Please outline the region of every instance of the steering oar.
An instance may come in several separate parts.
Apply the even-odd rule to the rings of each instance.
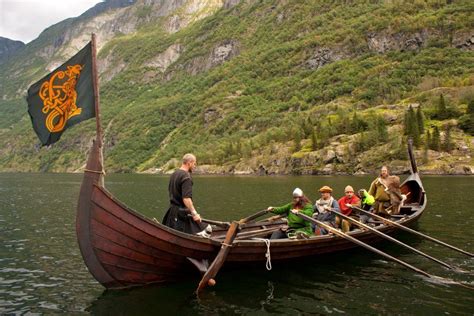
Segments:
[[[267,214],[267,210],[263,210],[254,214],[239,221],[233,221],[230,226],[227,232],[224,240],[221,245],[221,249],[210,266],[206,272],[203,276],[197,288],[196,293],[197,294],[208,285],[215,286],[215,281],[214,279],[220,269],[225,261],[234,240],[238,232],[243,225],[263,215]]]

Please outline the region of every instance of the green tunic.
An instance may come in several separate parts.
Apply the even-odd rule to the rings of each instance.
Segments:
[[[293,209],[293,203],[288,204],[280,207],[275,207],[271,212],[278,215],[286,214],[288,221],[288,225],[290,229],[296,232],[303,232],[309,236],[313,236],[313,232],[311,227],[311,223],[308,221],[306,221],[291,212],[291,209]],[[298,211],[310,217],[313,215],[313,206],[309,203],[302,207],[304,208]]]

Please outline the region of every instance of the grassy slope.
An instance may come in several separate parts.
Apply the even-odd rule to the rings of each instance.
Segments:
[[[448,96],[452,106],[462,109],[467,94],[458,92],[473,83],[474,58],[471,52],[450,47],[450,36],[456,32],[473,29],[472,20],[473,6],[470,1],[458,1],[448,6],[439,1],[393,2],[379,4],[375,1],[347,5],[340,2],[311,1],[295,4],[289,1],[261,1],[254,4],[242,3],[230,10],[224,10],[181,31],[170,35],[164,33],[155,25],[144,26],[136,35],[119,37],[108,44],[98,56],[103,57],[110,52],[128,64],[126,70],[101,87],[102,106],[104,126],[111,122],[107,131],[106,165],[110,171],[142,171],[165,164],[169,160],[189,151],[197,152],[201,163],[221,164],[236,163],[256,155],[264,161],[276,148],[287,155],[291,140],[298,134],[308,137],[302,129],[302,123],[308,116],[329,137],[347,132],[339,122],[346,122],[356,108],[365,121],[389,111],[382,104],[399,104],[393,112],[401,118],[406,100],[422,102],[425,110],[430,112],[439,91],[424,92],[421,84],[437,77],[437,85],[455,88]],[[0,164],[4,170],[74,170],[84,162],[84,151],[93,132],[93,121],[88,121],[65,133],[61,142],[49,149],[38,149],[27,118],[0,133],[3,150]],[[411,34],[427,29],[433,34],[424,48],[414,51],[391,51],[381,55],[373,52],[367,48],[367,33]],[[165,74],[173,78],[163,82],[160,75],[152,81],[143,79],[144,63],[174,43],[181,43],[186,50]],[[240,54],[222,65],[192,76],[187,71],[196,60],[205,60],[213,48],[230,40],[238,44]],[[328,48],[345,57],[316,70],[308,69],[307,62],[319,48]],[[385,154],[372,159],[397,159],[396,155]],[[205,122],[204,113],[214,110],[214,118]],[[388,142],[399,143],[399,137],[391,132]],[[306,145],[301,153],[310,151]]]

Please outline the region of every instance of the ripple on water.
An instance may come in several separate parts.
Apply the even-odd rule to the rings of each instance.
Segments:
[[[51,310],[59,310],[59,305],[50,302],[44,301],[40,301],[42,302],[38,302],[40,308],[43,308]]]
[[[35,288],[49,288],[61,285],[60,283],[53,283],[49,284],[41,283],[29,283]]]
[[[0,278],[0,285],[9,285],[17,283],[23,282],[27,279],[8,279]]]
[[[0,269],[0,273],[13,273],[11,272],[18,273],[45,273],[45,271],[39,270],[31,270],[24,268],[2,268],[4,269]]]

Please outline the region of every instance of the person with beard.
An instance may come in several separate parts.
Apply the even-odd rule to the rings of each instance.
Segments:
[[[272,233],[271,239],[291,238],[295,238],[301,239],[308,238],[313,235],[313,233],[310,222],[301,218],[296,215],[299,212],[311,217],[313,214],[313,210],[312,205],[308,198],[304,195],[302,189],[296,188],[293,192],[293,201],[280,207],[268,207],[266,211],[279,215],[286,215],[288,222],[288,228],[285,228]]]
[[[402,194],[400,188],[400,178],[397,176],[392,175],[394,176],[388,176],[386,182],[387,187],[386,191],[390,198],[390,204],[391,202],[390,210],[391,211],[389,211],[391,215],[397,215],[400,213],[400,209],[404,202],[406,198],[406,195]]]
[[[192,191],[193,181],[191,175],[195,168],[197,161],[195,155],[187,153],[183,156],[181,168],[175,170],[171,176],[169,182],[168,190],[169,194],[170,204],[169,208],[164,217],[162,222],[163,224],[176,230],[190,234],[203,234],[211,227],[202,223],[200,215],[197,212],[193,203],[192,196]]]
[[[380,175],[371,183],[368,194],[373,196],[375,198],[375,202],[373,206],[375,214],[388,215],[388,212],[386,210],[390,205],[390,196],[387,192],[387,182],[389,175],[388,167],[384,166],[381,169]]]

